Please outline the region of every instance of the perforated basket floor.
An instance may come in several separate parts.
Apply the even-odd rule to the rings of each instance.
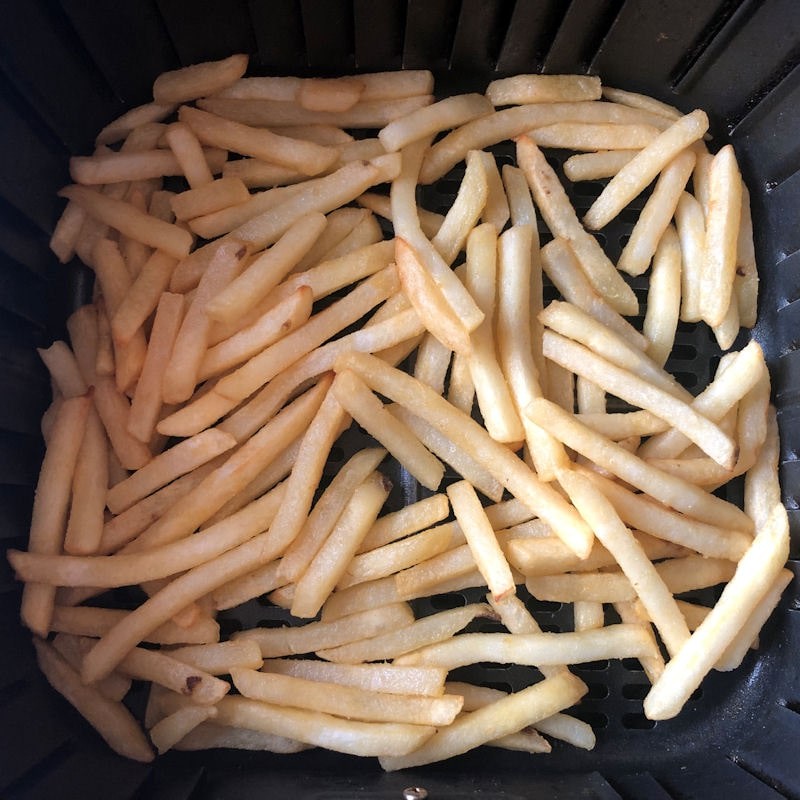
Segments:
[[[30,0],[5,9],[0,41],[0,361],[6,370],[0,400],[0,536],[4,547],[24,545],[32,494],[42,450],[37,422],[48,400],[49,382],[32,349],[63,334],[63,319],[90,287],[85,269],[59,266],[46,249],[47,238],[61,208],[54,191],[65,183],[68,154],[89,151],[94,132],[125,108],[147,101],[154,76],[166,69],[235,52],[250,52],[253,74],[340,74],[358,70],[429,67],[437,73],[437,92],[481,90],[492,77],[528,71],[592,71],[608,84],[646,92],[686,110],[700,106],[711,112],[714,142],[733,141],[752,195],[762,290],[757,336],[769,358],[782,437],[782,483],[793,526],[793,557],[797,557],[800,366],[796,349],[800,330],[800,137],[800,17],[792,0],[652,3],[648,0],[387,1],[245,0],[197,3],[186,0],[59,0]],[[711,675],[678,719],[654,725],[640,713],[647,680],[635,662],[585,664],[574,668],[590,689],[575,713],[596,728],[598,747],[589,753],[555,743],[551,756],[536,756],[481,749],[441,765],[385,776],[375,762],[312,750],[289,757],[237,752],[172,753],[147,767],[116,757],[37,673],[27,636],[18,624],[19,593],[4,559],[0,563],[0,792],[3,798],[152,798],[349,797],[401,798],[405,786],[424,785],[432,798],[755,798],[800,797],[800,627],[795,580],[762,635],[762,645],[736,673]],[[680,327],[670,368],[691,391],[708,383],[719,354],[708,330]],[[258,599],[220,617],[224,634],[243,626],[282,624],[286,613]],[[506,689],[530,684],[530,669],[478,664],[458,676]],[[571,630],[572,613],[558,604],[530,603],[544,630]],[[457,172],[420,194],[424,206],[439,211],[450,202],[460,176]],[[478,600],[480,589],[414,602],[418,615]],[[625,213],[602,232],[608,255],[616,260],[632,222]],[[418,499],[418,489],[406,475],[393,474],[392,507]],[[341,462],[367,439],[355,429],[343,437],[335,454]],[[580,184],[572,198],[579,211],[588,208],[600,184]],[[141,711],[146,695],[141,687],[132,693],[131,706]],[[508,145],[495,150],[500,159],[512,157]],[[119,591],[113,599],[123,605],[133,598]],[[478,620],[474,629],[491,630],[494,623]],[[644,283],[632,282],[643,303]]]

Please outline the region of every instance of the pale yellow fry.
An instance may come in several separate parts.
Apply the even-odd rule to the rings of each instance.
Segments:
[[[73,477],[71,506],[64,541],[64,552],[74,555],[88,555],[97,552],[103,533],[104,514],[108,484],[108,462],[109,450],[105,432],[96,411],[93,407],[89,413]]]
[[[680,242],[673,226],[668,224],[659,242],[655,252],[643,327],[643,331],[649,342],[647,353],[658,365],[664,365],[673,347],[680,313],[681,299],[681,255]]]
[[[444,394],[446,378],[452,355],[452,351],[438,340],[432,333],[426,333],[417,349],[414,364],[414,377],[429,386],[440,394]]]
[[[372,661],[393,659],[437,642],[447,640],[478,616],[493,616],[490,607],[484,604],[472,604],[463,607],[437,613],[416,621],[406,627],[377,635],[334,648],[318,649],[315,653],[323,659],[339,663],[357,663]]]
[[[321,260],[327,260],[337,258],[366,246],[383,241],[383,233],[377,220],[372,213],[368,212],[363,217],[348,234],[333,246],[325,250],[322,258],[310,263],[317,263]],[[294,268],[294,272],[299,271],[299,266]]]
[[[591,285],[569,241],[558,237],[542,248],[541,253],[543,269],[565,300],[577,306],[622,337],[632,345],[642,350],[646,348],[647,340],[610,305]]]
[[[705,219],[702,206],[693,195],[683,192],[675,209],[675,222],[680,241],[682,261],[681,266],[681,320],[687,322],[698,322],[701,318],[701,301],[700,294],[705,242]]]
[[[286,552],[280,564],[278,574],[288,583],[296,580],[301,576],[333,529],[347,502],[354,491],[377,467],[387,452],[381,448],[369,448],[360,451],[350,458],[333,479],[311,511],[301,530]]]
[[[357,198],[359,205],[390,221],[393,219],[390,198],[376,193],[366,193]],[[419,220],[422,231],[428,239],[434,237],[438,231],[444,219],[443,215],[418,207]]]
[[[612,177],[636,155],[639,150],[619,149],[577,154],[568,158],[563,165],[564,173],[569,180],[574,182],[595,180]]]
[[[50,373],[51,378],[55,383],[62,395],[66,398],[75,397],[85,394],[87,390],[87,385],[81,373],[76,359],[72,351],[64,341],[57,340],[49,348],[37,348],[37,352]]]
[[[121,184],[128,181],[146,181],[168,176],[183,176],[186,168],[172,151],[152,147],[148,149],[124,147],[121,151],[111,151],[91,156],[76,156],[70,159],[70,175],[76,183],[88,186],[96,186],[106,184]],[[211,173],[220,173],[227,155],[226,151],[215,147],[202,148],[197,144],[196,160],[201,160],[210,179],[213,179]],[[126,190],[122,196],[130,195]]]
[[[293,616],[307,618],[315,616],[335,586],[342,577],[359,544],[375,520],[392,487],[386,478],[376,472],[354,491],[330,535],[319,549],[307,568],[297,582],[291,609]]]
[[[206,351],[211,323],[207,307],[239,274],[247,254],[247,247],[233,239],[220,244],[200,282],[196,293],[188,306],[173,344],[172,353],[165,369],[162,386],[162,395],[164,402],[172,404],[184,402],[192,396],[199,378],[199,369]]]
[[[330,451],[341,430],[349,425],[350,419],[337,398],[334,381],[311,422],[302,436],[293,468],[287,483],[286,497],[272,523],[271,531],[274,536],[294,541],[307,521],[316,490],[321,480]]]
[[[769,405],[765,439],[754,465],[745,475],[744,498],[744,510],[753,520],[756,529],[760,529],[765,524],[771,509],[782,500],[778,472],[780,453],[780,446],[775,407]]]
[[[742,181],[733,148],[727,144],[714,157],[709,172],[709,183],[708,210],[706,216],[706,235],[701,276],[700,295],[702,317],[712,327],[719,326],[723,321],[729,305],[738,303],[733,291],[737,260],[737,247],[742,204]]]
[[[364,84],[356,77],[344,77],[328,79],[314,78],[302,80],[296,93],[296,100],[301,107],[315,111],[328,111],[332,112],[345,111],[353,107],[358,101],[364,89]]]
[[[139,553],[128,550],[109,556],[78,557],[74,556],[47,556],[9,550],[9,560],[21,576],[27,579],[35,577],[63,586],[91,586],[106,588],[137,584],[162,578],[200,565],[243,543],[269,527],[285,494],[285,486],[281,485],[233,515],[194,535],[169,544],[147,549]]]
[[[556,440],[533,423],[522,413],[526,405],[535,397],[542,396],[541,376],[533,355],[531,310],[535,300],[541,298],[541,291],[533,292],[533,285],[541,286],[541,263],[538,257],[538,247],[534,253],[533,230],[530,224],[516,224],[500,237],[498,252],[498,298],[496,331],[499,359],[523,426],[526,442],[538,474],[542,480],[552,480],[557,467],[566,465],[566,453]],[[536,341],[537,351],[541,357],[539,329]],[[542,328],[537,319],[535,325]]]
[[[380,131],[378,136],[387,152],[398,151],[410,143],[459,126],[473,119],[492,113],[492,104],[480,94],[463,94],[449,97],[413,112],[391,122]]]
[[[657,100],[649,96],[631,92],[606,86],[602,87],[602,95],[605,99],[631,107],[646,110],[665,117],[672,120],[677,120],[683,115],[677,108]]]
[[[153,95],[156,103],[180,103],[213,94],[223,90],[241,78],[247,68],[248,56],[244,54],[236,54],[222,60],[205,62],[162,73],[156,80],[153,86]]]
[[[750,205],[750,196],[747,188],[743,183],[742,188],[741,214],[737,244],[736,275],[734,281],[734,290],[736,295],[739,320],[742,327],[751,328],[755,326],[757,315],[757,304],[759,280],[753,238],[753,226]]]
[[[540,127],[531,131],[528,135],[539,147],[558,148],[580,151],[590,151],[622,149],[640,149],[651,143],[659,135],[659,129],[645,124],[618,125],[606,123],[593,124],[587,123],[572,123],[564,122]]]
[[[388,407],[389,411],[411,429],[424,446],[436,456],[450,465],[455,471],[487,497],[497,502],[502,498],[503,486],[488,469],[430,423],[417,416],[406,408],[397,404],[393,404]],[[470,409],[463,412],[468,414],[471,410],[471,404]],[[451,387],[452,385],[452,369],[451,371]]]
[[[411,244],[398,237],[395,241],[395,255],[401,286],[426,328],[444,345],[455,352],[469,353],[471,349],[469,333],[463,322],[456,314],[443,292],[425,266]]]
[[[241,204],[249,200],[250,196],[244,183],[238,177],[226,176],[202,186],[179,193],[172,197],[170,203],[173,211],[177,219],[184,220],[192,219],[199,216],[212,213],[222,209]]]
[[[604,627],[604,609],[603,604],[589,601],[576,601],[573,605],[574,628],[575,632],[598,629]]]
[[[171,658],[193,667],[200,669],[212,675],[227,675],[233,666],[255,669],[261,668],[263,661],[259,648],[255,642],[243,640],[241,641],[228,641],[210,644],[185,646],[171,649],[168,654]]]
[[[84,653],[92,644],[91,639],[60,633],[55,636],[50,643],[55,650],[65,659],[74,670],[79,671]],[[112,701],[121,701],[131,688],[131,680],[122,674],[115,672],[102,681],[97,682],[92,686],[108,699]]]
[[[279,577],[278,570],[280,563],[278,559],[246,574],[227,582],[212,592],[213,605],[218,611],[233,608],[253,598],[269,593],[285,584],[285,580]]]
[[[217,716],[217,709],[213,707],[194,707],[188,706],[174,712],[158,722],[148,732],[151,740],[160,755],[173,748],[202,723]]]
[[[497,232],[489,222],[476,228],[470,233],[467,244],[467,263],[466,285],[484,315],[484,320],[471,334],[472,350],[469,359],[470,372],[486,430],[493,439],[502,442],[519,442],[525,435],[511,392],[497,359],[494,333],[497,277]]]
[[[447,299],[448,303],[461,319],[463,326],[472,331],[482,320],[482,315],[462,283],[449,267],[433,244],[422,232],[416,198],[416,191],[421,163],[429,144],[429,139],[423,139],[405,148],[402,153],[401,171],[392,183],[390,195],[393,225],[395,236],[404,240],[413,248],[429,273]]]
[[[165,652],[135,647],[128,654],[119,665],[119,670],[132,678],[152,682],[191,698],[193,702],[202,705],[214,705],[231,689],[229,684],[200,669],[177,660]]]
[[[412,625],[415,617],[406,603],[394,603],[389,605],[377,606],[331,621],[313,622],[300,626],[277,628],[260,628],[250,629],[237,634],[233,637],[235,641],[253,640],[258,644],[265,659],[312,652],[332,648],[336,648],[381,634],[388,629],[398,629]]]
[[[757,342],[752,341],[738,353],[726,356],[727,362],[721,362],[714,379],[691,403],[695,411],[714,421],[720,421],[766,374],[766,368],[761,347]],[[682,454],[690,442],[680,431],[670,430],[653,437],[639,449],[639,456],[650,458],[676,458]]]
[[[358,552],[363,553],[383,546],[425,529],[444,519],[448,516],[450,507],[447,496],[443,494],[435,494],[429,497],[410,504],[399,510],[385,515],[379,518],[372,527],[362,542]]]
[[[241,694],[247,697],[276,705],[298,707],[331,714],[336,716],[375,722],[402,722],[423,725],[443,726],[451,724],[460,710],[464,700],[460,696],[451,694],[433,698],[402,694],[388,694],[350,686],[346,686],[275,673],[264,673],[236,668],[231,672],[234,684]]]
[[[712,610],[681,651],[667,665],[661,677],[644,700],[645,713],[649,719],[667,719],[675,716],[705,675],[719,659],[778,576],[789,554],[789,531],[788,518],[784,507],[778,504],[771,512],[766,524],[757,533],[752,545],[736,567],[736,571]]]
[[[709,557],[738,561],[752,539],[748,533],[728,529],[700,522],[671,510],[642,494],[637,494],[595,472],[584,472],[612,503],[624,522],[632,527],[669,542],[684,546]]]
[[[121,233],[156,249],[161,249],[178,260],[188,255],[193,243],[193,237],[189,232],[177,226],[165,222],[140,211],[133,205],[82,186],[72,185],[61,190],[58,195],[66,197],[86,210],[90,217],[116,229]]]
[[[537,205],[548,227],[555,237],[561,237],[569,241],[589,281],[596,291],[620,314],[636,314],[638,309],[638,303],[632,289],[626,284],[595,239],[584,230],[556,174],[534,142],[526,135],[517,140],[517,160],[531,187]]]
[[[469,357],[459,354],[453,354],[447,389],[447,399],[451,404],[465,413],[471,415],[475,397],[475,389],[469,367]]]
[[[645,123],[664,129],[670,122],[659,115],[610,103],[588,101],[573,102],[533,103],[502,110],[470,122],[453,131],[435,144],[426,159],[420,175],[422,183],[429,184],[443,176],[472,149],[483,149],[508,139],[514,139],[536,128],[561,122],[632,124]]]
[[[163,373],[169,361],[175,339],[182,323],[185,301],[182,295],[164,292],[159,298],[143,368],[133,396],[127,427],[129,433],[141,442],[149,442],[154,432],[163,401],[162,394]]]
[[[313,291],[307,286],[300,286],[295,292],[268,310],[255,322],[217,344],[207,349],[200,366],[199,381],[216,376],[241,363],[295,330],[308,321],[312,311]]]
[[[314,111],[303,108],[294,102],[280,100],[218,97],[206,98],[198,102],[199,107],[249,125],[274,127],[316,125],[330,125],[346,128],[366,129],[383,127],[393,120],[404,116],[433,102],[433,96],[428,93],[393,99],[379,99],[363,101],[343,112]]]
[[[634,373],[621,368],[581,345],[551,331],[546,331],[543,338],[543,347],[545,355],[565,368],[585,377],[605,390],[664,419],[683,433],[725,468],[731,468],[736,460],[735,443],[718,426],[700,414],[688,403],[649,383]]]
[[[369,551],[356,554],[348,565],[345,573],[337,584],[337,589],[341,590],[353,585],[379,579],[410,567],[449,549],[454,544],[454,540],[463,541],[463,537],[460,533],[456,534],[452,522],[413,535],[399,541],[384,545]]]
[[[137,334],[156,307],[162,294],[167,288],[177,263],[173,257],[159,250],[154,250],[146,261],[111,319],[111,327],[114,341],[123,344],[129,343]]]
[[[502,231],[510,217],[510,210],[503,183],[494,155],[485,151],[478,151],[483,164],[487,183],[487,199],[481,216],[482,222],[493,224],[498,234]]]
[[[602,228],[610,221],[653,180],[656,175],[682,150],[702,138],[708,128],[708,119],[705,113],[698,109],[682,117],[674,122],[650,144],[646,147],[616,174],[594,202],[584,218],[584,223],[589,229],[596,230]]]
[[[28,545],[29,552],[50,555],[59,553],[63,546],[73,479],[91,405],[91,395],[86,395],[65,399],[57,412],[50,439],[41,467],[34,497]],[[43,637],[49,632],[55,599],[55,586],[39,583],[27,583],[23,588],[20,613],[22,621],[29,629]]]
[[[747,532],[752,529],[750,520],[735,506],[683,481],[650,466],[623,448],[587,428],[553,403],[538,398],[530,403],[525,412],[538,424],[545,428],[567,445],[632,485],[646,492],[656,499],[699,520]]]
[[[559,476],[559,481],[583,516],[590,524],[596,536],[613,555],[623,572],[630,580],[671,655],[675,655],[688,639],[690,634],[685,621],[671,594],[648,557],[619,517],[611,504],[588,479],[573,471],[563,471]]]
[[[487,86],[486,95],[494,106],[517,105],[532,103],[574,102],[585,100],[598,100],[601,95],[601,83],[599,77],[582,75],[558,75],[524,74],[508,78],[494,80]]]
[[[588,572],[545,576],[534,576],[526,579],[526,587],[537,599],[558,602],[570,602],[581,600],[605,603],[612,602],[628,602],[637,599],[636,589],[622,572],[611,573],[607,572],[595,573]],[[656,571],[673,594],[716,585],[729,580],[733,573],[735,566],[732,562],[695,556],[688,556],[660,562],[656,567]]]
[[[591,429],[596,431],[613,440],[618,441],[634,436],[648,436],[662,432],[667,429],[668,425],[648,412],[638,411],[631,412],[601,413],[580,413],[576,415],[581,422]]]
[[[97,136],[95,140],[96,145],[106,145],[113,144],[125,138],[134,130],[148,124],[160,122],[174,112],[176,104],[171,103],[167,104],[149,103],[131,109],[104,127]]]
[[[435,731],[433,727],[400,723],[387,723],[365,722],[344,719],[320,712],[274,705],[241,697],[226,698],[218,707],[217,723],[237,727],[241,727],[277,735],[340,752],[363,756],[387,755],[401,755],[417,749]]]
[[[539,481],[529,468],[503,445],[494,441],[484,429],[431,390],[408,376],[373,357],[352,352],[337,359],[337,369],[349,368],[358,373],[373,390],[405,406],[437,428],[472,457],[479,461],[514,495],[549,524],[577,553],[587,553],[591,546],[592,537],[588,528],[571,507],[551,488]]]
[[[259,256],[234,280],[208,303],[208,314],[216,321],[226,323],[240,319],[257,305],[291,270],[308,251],[325,228],[327,221],[323,213],[314,212],[294,222],[273,246],[263,254]]]
[[[262,670],[271,674],[287,675],[312,681],[319,681],[379,693],[409,695],[424,697],[441,697],[444,691],[445,670],[434,668],[403,667],[390,664],[367,664],[351,665],[305,659],[274,659],[265,661]],[[456,690],[450,694],[459,694]]]
[[[369,214],[368,210],[346,207],[327,213],[327,225],[309,251],[298,263],[294,268],[293,272],[302,272],[315,266],[327,258],[326,254],[345,240]],[[340,253],[335,257],[340,257],[347,253]]]
[[[380,762],[384,770],[391,771],[438,761],[469,751],[482,744],[501,744],[515,733],[577,702],[588,689],[582,681],[569,673],[565,673],[511,694],[476,711],[461,716],[449,727],[440,729],[416,751],[404,757],[381,757]],[[519,747],[518,738],[512,738],[510,742]]]
[[[695,153],[688,148],[676,156],[662,171],[650,196],[644,206],[617,263],[617,268],[633,276],[642,274],[647,270],[654,255],[659,242],[675,212],[678,202],[695,165]]]
[[[174,749],[181,751],[203,751],[218,748],[273,752],[286,754],[300,752],[312,746],[276,735],[248,729],[222,726],[215,722],[206,721],[197,726],[175,745]]]
[[[642,607],[640,612],[641,605],[639,601],[633,602],[622,602],[614,603],[614,608],[623,623],[642,625],[652,635],[652,631],[647,627],[648,619]],[[659,650],[654,647],[654,654],[646,656],[642,656],[638,659],[645,673],[652,684],[662,675],[665,664],[664,659]]]
[[[192,130],[185,122],[177,122],[168,126],[163,137],[178,161],[192,191],[213,183],[213,175],[203,155],[202,146]]]
[[[53,688],[65,697],[98,732],[113,750],[128,758],[142,762],[149,762],[153,760],[152,750],[136,720],[121,702],[110,700],[102,695],[96,687],[83,685],[79,675],[50,644],[34,637],[33,642],[36,652],[38,665]]]
[[[80,206],[72,202],[68,202],[57,222],[50,239],[49,246],[51,250],[62,264],[68,263],[75,255],[75,247],[86,219],[86,214]]]
[[[490,634],[486,633],[464,634],[418,650],[396,659],[398,664],[413,666],[427,665],[444,667],[451,670],[461,666],[482,662],[542,666],[579,663],[614,658],[635,658],[653,653],[656,644],[641,625],[618,624],[599,629],[574,633]]]
[[[456,197],[435,237],[431,240],[433,245],[447,264],[451,264],[463,248],[469,233],[479,219],[487,201],[489,191],[487,173],[480,151],[471,151],[467,155],[467,166]]]

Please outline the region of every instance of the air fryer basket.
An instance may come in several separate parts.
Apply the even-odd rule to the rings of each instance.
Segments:
[[[0,535],[3,547],[24,546],[42,445],[38,421],[49,399],[49,381],[33,350],[63,336],[65,315],[88,296],[91,280],[79,263],[61,266],[46,248],[60,206],[55,191],[67,182],[68,155],[89,152],[98,128],[127,108],[148,101],[154,76],[165,70],[238,52],[251,54],[251,74],[337,74],[384,69],[431,68],[440,93],[484,89],[489,79],[519,72],[592,72],[609,85],[647,93],[687,111],[700,106],[710,113],[715,143],[732,141],[752,196],[762,291],[756,335],[768,355],[782,438],[781,478],[793,532],[792,557],[798,556],[800,339],[800,19],[792,0],[232,0],[28,0],[4,3],[0,40],[0,395]],[[171,753],[150,765],[134,764],[113,754],[79,716],[49,688],[36,667],[28,636],[18,623],[20,592],[4,559],[0,559],[0,796],[7,798],[242,798],[291,796],[336,799],[354,797],[401,798],[404,786],[423,785],[434,799],[468,796],[502,798],[800,798],[800,618],[796,580],[762,634],[762,645],[735,673],[711,675],[677,720],[653,724],[640,713],[646,680],[636,663],[595,663],[574,668],[590,687],[577,713],[595,726],[599,741],[593,753],[558,745],[549,757],[482,749],[440,766],[384,775],[375,762],[314,750],[290,756],[242,752]],[[672,368],[688,386],[706,384],[716,352],[707,331],[680,330]],[[284,618],[279,610],[254,600],[235,615],[223,616],[222,631]],[[508,689],[527,679],[517,668],[498,665],[483,670],[480,677]],[[557,604],[539,604],[537,617],[546,630],[568,629],[572,620]],[[603,231],[613,259],[631,227],[622,220]],[[479,597],[467,592],[420,604],[419,614]],[[445,188],[425,194],[425,206],[435,209],[448,201]],[[398,481],[395,503],[416,496],[407,482]],[[591,196],[573,196],[578,209],[589,207]],[[138,709],[146,699],[141,688],[131,698]],[[355,433],[344,440],[343,452],[358,444]]]

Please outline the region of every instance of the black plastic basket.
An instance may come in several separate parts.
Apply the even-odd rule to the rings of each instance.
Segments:
[[[3,548],[25,544],[33,490],[42,453],[39,419],[49,399],[49,381],[33,349],[62,336],[65,316],[89,292],[89,275],[79,264],[59,265],[46,246],[61,205],[54,192],[68,181],[67,156],[90,151],[95,132],[121,111],[148,100],[154,77],[165,70],[238,52],[251,54],[251,74],[331,75],[380,69],[431,68],[440,92],[482,90],[493,77],[522,72],[592,72],[610,85],[646,92],[686,110],[701,106],[711,114],[714,143],[733,141],[752,197],[762,289],[757,336],[769,359],[782,437],[781,480],[793,530],[793,557],[798,556],[800,334],[800,13],[791,0],[219,0],[5,0],[0,29],[0,360],[0,534]],[[432,797],[553,798],[800,798],[800,615],[795,581],[762,634],[762,650],[750,653],[738,672],[711,675],[677,720],[652,724],[640,713],[645,681],[636,664],[588,664],[574,669],[590,687],[578,713],[595,725],[599,743],[592,753],[556,745],[550,757],[481,749],[439,766],[385,776],[376,763],[316,750],[288,756],[241,752],[171,753],[146,767],[117,757],[38,673],[28,635],[18,624],[19,590],[4,559],[0,559],[0,797],[7,798],[242,798],[294,796],[343,800],[353,795],[398,800],[407,785],[425,786]],[[681,332],[674,367],[689,383],[705,383],[715,350],[707,333]],[[223,623],[223,630],[280,616],[256,601]],[[483,671],[482,679],[510,687],[525,679],[510,667]],[[557,607],[538,607],[539,621],[555,630],[569,624]],[[605,232],[612,258],[630,227],[621,223]],[[401,481],[399,502],[416,491]],[[463,597],[444,597],[437,606],[465,602]],[[145,692],[138,690],[130,702],[142,706]],[[576,205],[588,207],[591,198],[575,196]]]

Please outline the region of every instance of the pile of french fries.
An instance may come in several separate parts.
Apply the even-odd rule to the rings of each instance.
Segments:
[[[332,79],[245,77],[247,58],[239,55],[161,75],[153,86],[154,102],[132,110],[99,132],[95,154],[72,159],[66,207],[50,243],[62,263],[77,255],[96,275],[94,300],[68,319],[69,340],[40,351],[53,379],[53,401],[41,424],[47,447],[33,509],[29,549],[7,553],[23,589],[21,612],[45,675],[119,753],[144,762],[167,750],[231,747],[290,753],[313,746],[374,757],[389,771],[443,759],[485,744],[543,754],[555,738],[589,750],[596,741],[591,727],[567,712],[588,690],[568,665],[606,659],[638,659],[651,682],[643,712],[654,721],[675,716],[709,671],[739,666],[787,584],[788,526],[777,480],[778,437],[767,369],[757,342],[723,356],[713,381],[694,397],[665,369],[679,321],[709,325],[723,350],[755,322],[757,282],[748,198],[730,145],[709,154],[703,110],[685,114],[647,97],[607,88],[595,77],[524,75],[492,82],[485,93],[434,99],[431,73],[411,71]],[[240,631],[223,642],[215,614],[262,596],[294,615],[296,625]],[[484,662],[530,665],[531,686],[512,693],[447,680],[449,670]],[[581,221],[541,147],[574,150],[563,169],[570,181],[609,179]],[[616,265],[593,236],[655,181]],[[379,469],[392,457],[425,489],[424,499],[389,513],[384,507],[392,485]],[[418,187],[440,179],[462,161],[466,164],[454,202],[444,216],[418,206]],[[485,586],[487,600],[415,618],[410,600]],[[574,604],[574,632],[543,633],[530,612],[537,600]],[[336,441],[355,423],[376,440],[322,480]],[[141,586],[142,602],[130,611],[85,604],[109,588]],[[134,679],[152,683],[144,728],[122,702]],[[640,275],[652,270],[642,331],[626,319],[639,314],[638,298],[621,274]],[[725,584],[712,609],[676,598],[684,592]],[[743,510],[713,491],[744,475]],[[515,141],[517,166],[498,166],[490,146]],[[508,633],[460,633],[479,617],[501,623]],[[543,305],[543,273],[562,298]],[[554,239],[540,248],[537,209]],[[609,412],[608,396],[624,401],[630,410]],[[445,481],[445,462],[461,479]]]

